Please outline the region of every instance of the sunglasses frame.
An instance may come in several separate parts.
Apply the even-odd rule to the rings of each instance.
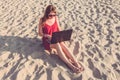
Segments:
[[[50,14],[47,16],[51,17],[58,16],[56,14],[54,15]]]

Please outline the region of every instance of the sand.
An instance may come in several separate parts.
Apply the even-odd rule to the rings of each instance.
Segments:
[[[0,0],[0,80],[120,80],[120,0]],[[40,36],[38,36],[38,28],[39,20],[43,15],[44,9],[45,9],[47,5],[51,4],[51,3],[57,7],[58,14],[59,20],[60,25],[63,30],[72,28],[74,31],[72,37],[73,38],[69,41],[65,42],[69,49],[74,55],[79,62],[84,66],[85,70],[82,72],[78,74],[73,73],[68,66],[60,60],[57,56],[53,55],[48,55],[44,50]]]

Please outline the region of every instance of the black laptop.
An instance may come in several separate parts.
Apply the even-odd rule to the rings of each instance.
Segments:
[[[72,31],[74,30],[70,29],[67,29],[69,30],[65,30],[57,32],[52,33],[51,45],[52,44],[54,44],[58,42],[67,41],[71,39]]]

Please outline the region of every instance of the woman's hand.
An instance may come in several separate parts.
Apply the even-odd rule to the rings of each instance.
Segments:
[[[44,34],[44,37],[46,37],[51,41],[52,36],[47,34]]]
[[[47,34],[43,34],[45,35],[43,36],[47,38],[47,42],[50,43],[51,43],[51,40],[52,36]]]

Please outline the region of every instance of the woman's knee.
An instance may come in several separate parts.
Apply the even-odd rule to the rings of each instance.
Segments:
[[[58,46],[58,43],[54,44],[50,44],[50,47],[54,47],[54,48]]]
[[[59,43],[55,43],[57,44],[52,44],[51,43],[50,48],[52,48],[56,49],[57,52],[60,52],[61,51],[61,47]]]

